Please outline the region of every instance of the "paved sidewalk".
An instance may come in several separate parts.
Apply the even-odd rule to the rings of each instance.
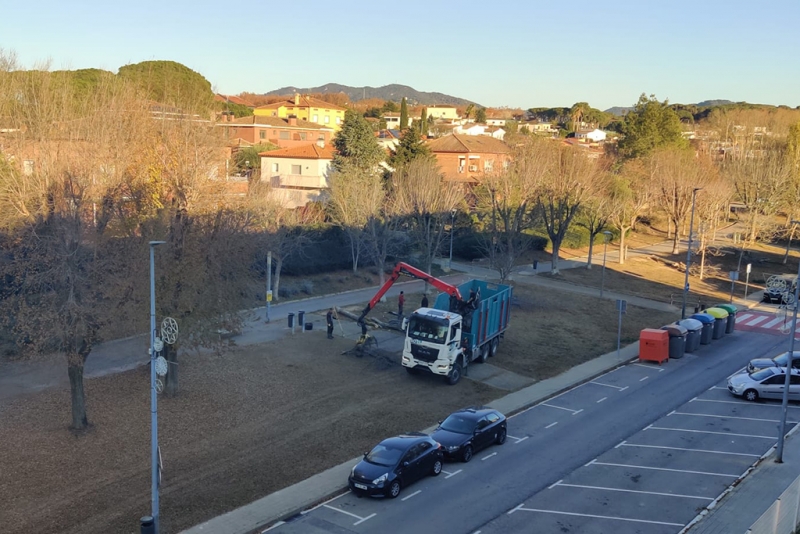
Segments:
[[[266,496],[256,501],[184,531],[183,534],[248,534],[259,528],[290,517],[346,490],[348,476],[353,465],[362,460],[359,456],[291,486]],[[557,376],[537,383],[493,401],[489,405],[507,414],[511,414],[574,386],[592,379],[638,356],[638,342],[622,348],[618,359],[616,351],[604,355],[577,366]],[[427,433],[433,432],[435,426],[422,430]]]

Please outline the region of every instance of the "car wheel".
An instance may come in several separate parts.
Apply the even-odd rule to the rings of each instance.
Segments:
[[[405,367],[405,371],[406,370],[408,374],[415,375],[417,375],[421,372],[415,367]]]
[[[743,395],[746,400],[751,401],[757,401],[759,397],[758,393],[757,391],[753,389],[748,389],[750,390],[745,391]]]
[[[470,445],[466,445],[463,450],[462,455],[462,462],[467,463],[472,459],[473,453],[472,446]]]
[[[399,481],[395,479],[391,484],[388,490],[388,496],[393,499],[398,497],[400,493],[401,489],[401,485]]]
[[[505,443],[507,435],[507,432],[505,428],[501,428],[498,433],[496,437],[496,444],[501,445]]]
[[[462,365],[460,361],[454,365],[452,370],[446,378],[449,385],[454,385],[458,383],[461,377],[462,371]]]
[[[486,363],[490,355],[490,347],[489,343],[483,345],[480,349],[480,354],[476,361],[479,363]]]
[[[442,469],[442,460],[437,458],[434,464],[431,472],[432,476],[437,476],[441,473]]]
[[[492,340],[491,344],[490,353],[490,357],[494,357],[496,354],[498,349],[499,343],[499,338],[497,337]]]

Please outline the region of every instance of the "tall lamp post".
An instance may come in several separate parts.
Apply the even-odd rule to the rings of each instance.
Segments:
[[[153,534],[158,534],[159,526],[158,459],[157,395],[156,386],[156,366],[155,361],[157,352],[155,348],[156,342],[156,319],[155,286],[154,247],[165,243],[165,241],[149,241],[150,259],[150,382],[151,404],[151,512],[153,523]]]
[[[613,234],[609,231],[604,231],[604,241],[603,264],[601,278],[601,284],[600,297],[603,298],[604,288],[604,280],[605,276],[606,260],[607,246]]]
[[[777,463],[782,463],[785,437],[785,430],[788,407],[788,398],[793,366],[795,340],[798,314],[798,299],[800,291],[800,261],[798,264],[798,277],[795,281],[794,299],[793,303],[794,309],[790,332],[789,349],[785,374],[785,381],[783,390],[782,407],[782,412],[779,429],[779,435],[775,461]],[[800,221],[793,221],[793,225],[800,223]]]
[[[682,306],[681,319],[685,319],[686,315],[686,309],[689,287],[689,269],[691,261],[692,242],[693,234],[693,223],[695,207],[696,193],[703,188],[694,188],[692,192],[692,203],[689,233],[688,238],[687,255],[685,269],[685,281],[684,285]]]
[[[457,214],[457,210],[455,208],[451,210],[451,220],[450,243],[448,268],[448,269],[452,269],[453,247],[454,226],[454,222],[456,214]]]

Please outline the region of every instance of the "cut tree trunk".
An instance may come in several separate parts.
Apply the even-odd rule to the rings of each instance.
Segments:
[[[87,428],[89,424],[86,412],[85,396],[83,380],[84,368],[84,359],[78,354],[75,353],[67,355],[68,365],[68,373],[70,384],[70,389],[72,413],[72,423],[71,428],[75,430],[81,430]]]
[[[590,234],[590,240],[589,247],[587,264],[586,268],[591,269],[592,267],[593,251],[594,240],[594,236]]]
[[[558,263],[558,258],[559,260],[558,254],[561,247],[553,243],[553,246],[551,262],[552,263],[551,274],[555,275],[559,274]]]

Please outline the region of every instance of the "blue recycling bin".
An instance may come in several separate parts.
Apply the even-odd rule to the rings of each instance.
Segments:
[[[691,318],[697,320],[702,324],[702,328],[700,342],[703,346],[711,343],[713,336],[713,332],[715,319],[712,315],[705,313],[692,314]]]

